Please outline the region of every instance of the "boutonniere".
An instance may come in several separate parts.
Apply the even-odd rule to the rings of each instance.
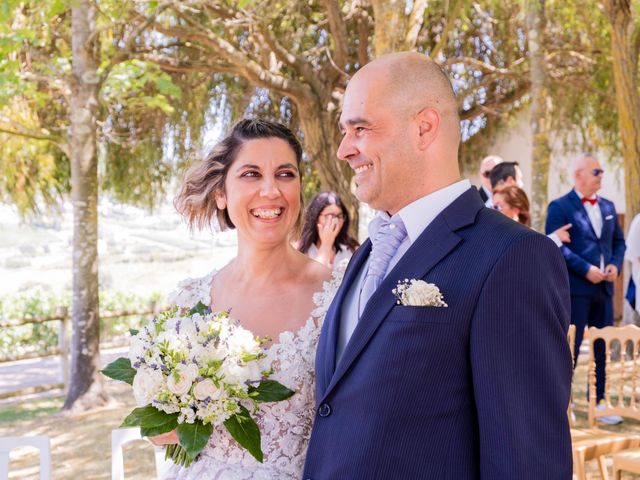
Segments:
[[[425,282],[424,280],[406,279],[403,281],[399,281],[397,287],[391,291],[397,298],[397,304],[407,306],[444,307],[449,307],[444,301],[443,295],[435,284]]]

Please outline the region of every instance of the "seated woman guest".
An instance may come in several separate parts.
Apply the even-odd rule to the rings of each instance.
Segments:
[[[531,217],[529,200],[525,191],[518,187],[513,185],[509,185],[494,189],[493,194],[493,208],[501,212],[505,215],[522,224],[531,227]],[[559,247],[564,243],[571,243],[569,230],[573,224],[567,224],[547,236]]]
[[[337,266],[342,262],[349,259],[359,244],[349,233],[350,219],[346,208],[338,195],[333,192],[321,192],[314,197],[307,209],[303,228],[298,244],[298,250],[328,267]]]

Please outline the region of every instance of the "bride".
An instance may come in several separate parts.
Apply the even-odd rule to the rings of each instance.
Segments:
[[[199,279],[189,279],[181,283],[170,299],[176,306],[189,308],[201,301],[214,311],[231,310],[231,316],[256,335],[273,339],[265,348],[268,361],[272,363],[274,373],[271,378],[297,392],[286,401],[263,404],[254,417],[260,427],[264,463],[260,463],[234,441],[223,427],[215,429],[208,446],[189,468],[172,467],[164,479],[234,480],[247,479],[296,479],[300,477],[314,414],[314,368],[315,350],[322,319],[337,285],[338,278],[331,280],[330,270],[291,247],[291,236],[301,222],[301,183],[299,166],[302,153],[301,145],[291,131],[282,125],[260,120],[242,120],[234,126],[229,135],[219,143],[205,159],[188,171],[175,203],[191,227],[203,228],[209,225],[215,216],[221,228],[236,228],[238,232],[238,256],[224,268]],[[151,438],[156,445],[178,443],[175,431]]]

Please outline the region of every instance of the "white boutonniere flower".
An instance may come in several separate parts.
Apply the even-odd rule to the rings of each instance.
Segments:
[[[397,304],[407,306],[443,307],[449,307],[444,301],[443,295],[435,284],[425,282],[424,280],[406,279],[403,281],[399,281],[397,287],[392,292],[397,298]]]

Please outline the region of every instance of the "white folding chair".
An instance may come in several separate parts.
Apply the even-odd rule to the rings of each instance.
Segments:
[[[9,457],[11,450],[19,447],[28,446],[33,447],[39,450],[40,472],[40,480],[51,480],[51,456],[50,439],[46,436],[27,436],[25,437],[0,437],[0,480],[7,480],[9,469]]]
[[[124,464],[122,447],[129,442],[143,439],[138,427],[124,428],[112,430],[112,436],[111,447],[112,453],[112,480],[124,480]],[[165,449],[154,446],[155,452],[155,457],[156,475],[159,479],[170,467],[173,463],[165,459]]]

